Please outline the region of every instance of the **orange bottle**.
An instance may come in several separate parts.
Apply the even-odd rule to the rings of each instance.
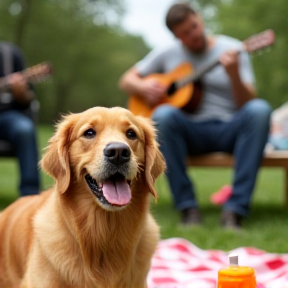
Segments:
[[[254,269],[250,267],[240,266],[238,264],[238,256],[236,255],[230,255],[229,258],[229,267],[224,268],[218,271],[218,281],[217,288],[256,288],[256,278]]]

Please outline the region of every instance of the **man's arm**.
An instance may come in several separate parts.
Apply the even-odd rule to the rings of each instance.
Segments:
[[[138,72],[135,67],[133,67],[131,68],[123,74],[119,81],[119,88],[124,91],[128,94],[133,94],[142,95],[143,93],[143,87],[142,89],[143,84],[143,80],[139,73]]]
[[[244,83],[241,78],[239,72],[239,55],[237,51],[227,51],[227,52],[223,54],[220,58],[220,62],[224,67],[231,80],[234,98],[236,103],[237,107],[240,108],[247,102],[252,99],[257,97],[255,88],[252,84]]]
[[[12,45],[11,44],[11,48],[13,52],[13,71],[14,73],[8,76],[8,82],[11,88],[11,91],[16,101],[23,105],[25,105],[32,101],[35,97],[35,94],[33,88],[29,84],[21,72],[25,69],[25,65],[24,56],[21,49],[16,46]]]

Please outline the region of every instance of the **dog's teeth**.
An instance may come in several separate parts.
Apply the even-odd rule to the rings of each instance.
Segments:
[[[104,183],[100,182],[99,181],[98,186],[101,190],[103,186],[103,184]]]

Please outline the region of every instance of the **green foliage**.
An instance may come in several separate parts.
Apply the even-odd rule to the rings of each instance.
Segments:
[[[24,50],[29,66],[45,61],[51,61],[53,68],[53,78],[45,84],[37,84],[35,88],[41,104],[40,121],[50,121],[58,118],[59,114],[71,112],[79,112],[96,105],[107,106],[125,106],[127,96],[118,90],[118,82],[122,73],[147,53],[148,49],[141,38],[128,35],[115,25],[107,25],[108,20],[104,18],[103,12],[109,12],[119,13],[120,5],[114,2],[105,0],[91,1],[86,0],[56,1],[23,0],[18,2],[11,0],[5,0],[0,2],[0,17],[3,24],[0,28],[0,38],[17,43]],[[22,7],[20,13],[16,13],[15,2]]]

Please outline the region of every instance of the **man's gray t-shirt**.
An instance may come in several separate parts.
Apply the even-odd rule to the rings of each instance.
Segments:
[[[148,55],[136,64],[136,69],[143,77],[153,73],[166,73],[174,69],[184,62],[189,62],[192,66],[194,72],[207,67],[219,59],[219,58],[225,51],[230,50],[241,49],[242,44],[239,40],[223,35],[216,36],[215,44],[212,49],[201,54],[193,54],[186,49],[181,42],[176,42],[170,47],[152,50]],[[197,120],[229,120],[237,109],[233,96],[232,88],[230,79],[224,68],[219,64],[211,70],[207,72],[202,76],[201,81],[203,85],[203,93],[201,102],[199,107],[195,113],[189,114],[192,119]],[[254,85],[255,80],[253,70],[250,63],[249,56],[246,52],[239,53],[239,70],[241,79],[245,83]]]

